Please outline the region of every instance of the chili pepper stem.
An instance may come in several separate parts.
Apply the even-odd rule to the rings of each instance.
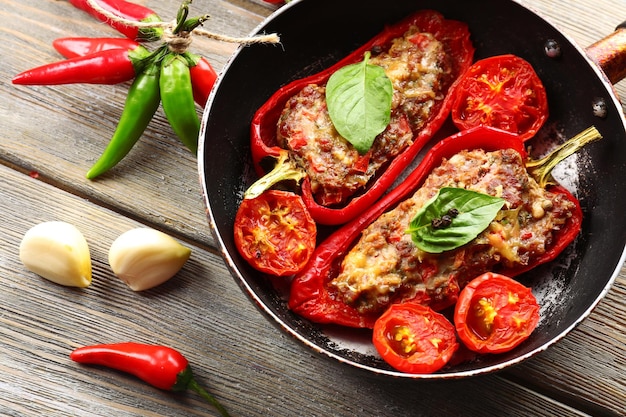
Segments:
[[[276,164],[273,169],[258,180],[249,187],[244,194],[245,199],[257,197],[277,183],[286,180],[293,180],[297,182],[303,179],[306,175],[305,171],[296,164],[289,156],[288,150],[280,150]]]
[[[228,417],[230,416],[226,409],[220,404],[218,400],[214,397],[201,386],[197,382],[193,377],[188,383],[187,388],[193,390],[214,406],[218,410],[222,417]]]
[[[594,125],[585,130],[561,145],[542,158],[537,160],[530,160],[526,162],[526,167],[530,175],[537,180],[538,183],[543,189],[549,184],[555,183],[550,174],[555,166],[569,156],[575,153],[586,145],[595,141],[603,138]]]

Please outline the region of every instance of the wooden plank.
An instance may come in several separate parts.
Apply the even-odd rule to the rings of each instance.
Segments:
[[[539,356],[516,367],[505,373],[524,385],[540,391],[580,409],[586,409],[591,415],[622,415],[626,413],[626,381],[623,374],[626,361],[626,353],[623,347],[626,345],[626,280],[626,268],[622,268],[611,290],[590,316],[565,338]],[[605,394],[598,396],[598,391]],[[614,414],[608,411],[613,410]]]

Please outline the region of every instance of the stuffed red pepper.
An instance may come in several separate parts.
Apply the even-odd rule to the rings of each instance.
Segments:
[[[278,160],[281,153],[289,153],[289,162],[305,173],[300,186],[303,200],[313,219],[320,224],[342,224],[354,218],[382,196],[425,144],[442,125],[450,110],[450,101],[447,94],[455,80],[471,66],[474,51],[466,24],[446,19],[436,11],[421,11],[385,28],[382,32],[357,50],[325,71],[290,83],[278,90],[254,115],[251,128],[251,152],[257,172],[260,176],[267,174],[261,166],[269,158]],[[331,120],[327,103],[327,85],[329,78],[339,70],[362,61],[367,55],[368,65],[381,68],[393,87],[388,124],[367,149],[359,149],[338,132],[339,128]]]
[[[536,180],[529,172],[540,174],[542,178],[550,174],[537,169],[539,165],[527,160],[523,143],[518,136],[491,128],[481,127],[456,134],[436,144],[404,182],[359,217],[336,231],[318,246],[309,264],[292,281],[289,306],[293,311],[314,322],[339,324],[354,327],[372,327],[376,319],[392,304],[410,301],[428,305],[438,311],[455,303],[459,292],[470,280],[484,272],[496,271],[509,276],[514,276],[553,259],[575,239],[581,227],[582,213],[578,200],[566,189],[557,185],[545,186],[543,179]],[[464,212],[480,213],[487,205],[499,204],[485,225],[466,241],[457,241],[465,232],[461,226],[474,227]],[[453,194],[476,193],[482,196],[476,200],[472,194],[470,205],[456,197],[449,200],[454,204],[440,202],[440,195],[444,190]],[[440,204],[439,209],[424,226],[415,224],[419,216]],[[600,136],[592,133],[576,140],[576,146],[568,147],[568,155],[588,140]],[[447,235],[427,236],[434,230],[454,225]],[[420,238],[413,235],[416,230],[430,231]],[[558,152],[548,158],[561,160],[565,155]],[[541,166],[555,166],[543,160]]]

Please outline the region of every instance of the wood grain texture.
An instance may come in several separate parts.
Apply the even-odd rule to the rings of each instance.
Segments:
[[[305,348],[273,326],[238,288],[219,256],[205,218],[195,158],[178,142],[160,111],[136,147],[115,171],[97,181],[89,182],[83,176],[106,145],[120,115],[128,85],[96,86],[16,87],[9,80],[20,71],[61,58],[50,45],[53,39],[64,36],[118,36],[113,30],[61,0],[0,0],[0,121],[0,393],[0,416],[199,416],[218,415],[194,393],[174,394],[155,389],[132,377],[111,370],[74,364],[67,355],[74,348],[86,344],[129,340],[170,345],[184,352],[201,382],[236,416],[429,416],[433,415],[510,416],[616,416],[626,414],[626,272],[623,268],[609,294],[582,324],[556,345],[535,358],[505,372],[469,380],[429,382],[384,379],[336,363]],[[192,256],[181,272],[164,285],[145,292],[134,293],[112,274],[106,261],[109,244],[124,231],[142,224],[163,230],[193,248]],[[94,267],[94,283],[84,290],[57,286],[23,269],[17,251],[22,236],[31,226],[46,220],[65,220],[79,227],[89,243]],[[584,47],[626,20],[626,0],[527,0],[522,3],[532,6]],[[191,9],[213,16],[204,29],[235,36],[245,36],[274,10],[261,0],[195,0]],[[192,46],[220,70],[237,46],[200,38]],[[172,19],[178,0],[136,0],[156,10],[164,19]],[[626,99],[626,82],[619,82],[615,90]],[[37,171],[38,180],[27,175]]]
[[[306,351],[267,322],[243,295],[215,255],[194,246],[191,259],[177,276],[158,288],[136,294],[112,275],[106,263],[108,247],[118,234],[140,224],[63,191],[6,168],[0,167],[4,185],[0,194],[0,212],[5,226],[0,251],[3,269],[0,324],[0,371],[3,377],[3,395],[0,401],[0,413],[4,415],[129,415],[211,415],[211,409],[191,394],[177,395],[158,391],[129,376],[105,369],[75,365],[67,356],[73,348],[87,344],[129,340],[164,344],[183,350],[195,369],[198,379],[229,407],[234,415],[258,416],[273,415],[353,415],[367,409],[376,415],[420,409],[440,409],[453,416],[465,411],[497,413],[503,405],[511,408],[511,415],[577,415],[557,401],[539,397],[533,392],[498,376],[441,384],[411,383],[395,380],[383,380],[344,367]],[[82,231],[90,245],[94,267],[94,283],[86,289],[71,289],[52,284],[24,270],[16,256],[21,237],[30,225],[51,219],[70,221]],[[36,196],[49,196],[44,206]],[[422,394],[417,400],[413,394],[417,388]],[[23,189],[29,189],[32,197],[24,196]],[[451,394],[460,401],[449,402]]]

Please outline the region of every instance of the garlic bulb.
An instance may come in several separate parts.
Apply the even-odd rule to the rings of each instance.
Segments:
[[[86,287],[90,285],[92,278],[92,268],[89,247],[82,233],[74,226],[68,223],[59,221],[50,221],[36,225],[26,232],[20,244],[19,253],[20,259],[27,269],[51,281],[65,286]]]
[[[136,228],[128,231],[119,236],[112,244],[109,251],[109,263],[114,273],[128,285],[133,291],[140,291],[152,288],[165,282],[177,273],[189,258],[191,254],[191,249],[182,245],[165,233],[149,228]]]

